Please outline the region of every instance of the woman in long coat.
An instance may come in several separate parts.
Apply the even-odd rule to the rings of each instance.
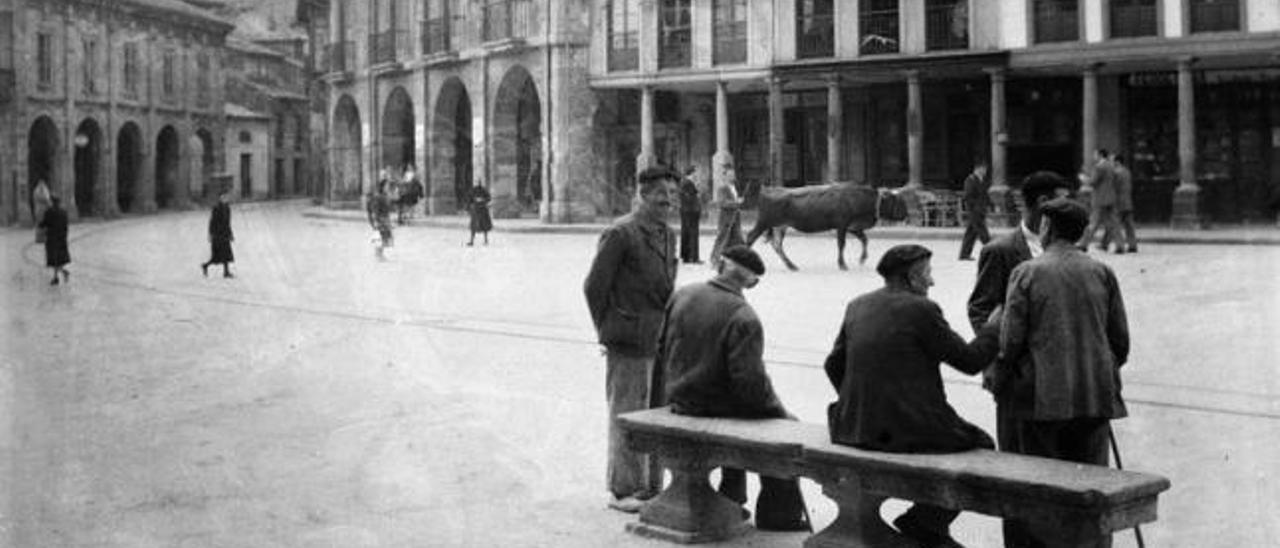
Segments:
[[[473,246],[476,233],[481,232],[484,237],[484,245],[488,244],[488,233],[492,228],[492,221],[489,207],[491,196],[488,190],[478,182],[471,188],[469,209],[470,213],[470,240],[467,245]]]
[[[45,211],[39,223],[39,227],[43,229],[46,235],[45,239],[46,265],[53,270],[53,277],[49,285],[56,285],[60,283],[58,274],[61,273],[63,281],[69,281],[69,273],[64,266],[71,262],[67,241],[68,231],[68,217],[66,211],[61,208],[59,198],[51,197],[49,209]]]
[[[200,266],[205,277],[210,264],[222,264],[224,278],[233,278],[234,276],[229,269],[229,264],[235,261],[231,245],[234,239],[230,221],[231,213],[227,200],[227,194],[221,194],[218,202],[212,209],[208,231],[208,236],[211,247],[211,258]]]

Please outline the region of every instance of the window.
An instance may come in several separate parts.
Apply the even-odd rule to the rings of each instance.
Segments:
[[[238,137],[239,142],[243,144],[252,144],[252,134],[247,131],[240,131]]]
[[[294,124],[294,140],[293,142],[295,151],[303,151],[306,143],[305,137],[306,131],[306,124],[305,119],[301,116],[296,116]]]
[[[713,7],[713,31],[714,35],[713,54],[713,63],[718,64],[741,63],[747,62],[747,0],[715,0]]]
[[[927,0],[926,7],[926,49],[930,51],[968,48],[969,0]]]
[[[427,54],[432,54],[446,52],[452,50],[451,39],[451,32],[449,0],[427,0],[425,8],[426,14],[422,29],[423,51]]]
[[[53,36],[46,32],[40,32],[36,34],[37,44],[38,87],[43,90],[48,90],[52,88],[53,84]]]
[[[84,93],[88,95],[93,95],[97,93],[97,68],[99,64],[97,57],[97,42],[95,38],[84,38],[82,42],[83,54],[83,58],[82,85]]]
[[[1109,5],[1109,14],[1110,37],[1114,38],[1152,36],[1157,35],[1157,0],[1110,0]]]
[[[171,51],[166,51],[163,56],[162,75],[162,89],[163,95],[167,98],[172,98],[176,93],[176,77],[175,73],[176,57],[175,53]]]
[[[1034,0],[1033,23],[1035,43],[1044,43],[1078,41],[1079,37],[1079,9],[1078,0]]]
[[[210,99],[211,90],[210,81],[211,63],[209,54],[206,52],[200,52],[197,56],[196,91],[198,104],[203,105],[207,105]]]
[[[13,12],[9,11],[0,11],[0,70],[11,70],[14,68],[13,61]]]
[[[139,70],[139,55],[138,44],[134,43],[128,43],[124,45],[123,82],[124,93],[128,97],[135,98],[138,96]]]
[[[277,149],[283,149],[285,140],[286,130],[285,126],[286,120],[283,115],[277,115],[275,126],[274,142]]]
[[[797,42],[797,56],[801,58],[830,57],[834,55],[834,21],[833,0],[797,0],[796,6],[797,26],[796,32]]]
[[[863,0],[859,5],[859,34],[860,38],[859,53],[865,55],[895,53],[899,52],[899,9],[898,0]]]
[[[608,42],[609,46],[608,57],[609,70],[636,70],[638,66],[638,33],[637,24],[639,17],[639,0],[615,0],[607,5],[608,13]]]
[[[1237,31],[1241,29],[1240,23],[1241,19],[1239,0],[1189,0],[1190,31],[1194,33],[1208,32]]]
[[[661,0],[658,31],[659,37],[659,68],[689,67],[691,63],[691,35],[690,0]]]

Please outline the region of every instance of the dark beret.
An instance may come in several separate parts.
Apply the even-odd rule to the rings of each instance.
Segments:
[[[876,268],[877,272],[886,278],[909,269],[915,262],[930,258],[932,253],[928,248],[914,244],[904,244],[895,246],[886,251],[880,260]]]
[[[743,245],[735,245],[727,248],[721,254],[722,258],[731,260],[749,270],[759,276],[765,274],[765,266],[758,254],[751,249]]]
[[[1089,224],[1089,210],[1080,203],[1072,199],[1064,197],[1059,197],[1044,203],[1040,208],[1040,212],[1049,219],[1051,225],[1063,229],[1068,233],[1073,233],[1078,230],[1083,230]]]

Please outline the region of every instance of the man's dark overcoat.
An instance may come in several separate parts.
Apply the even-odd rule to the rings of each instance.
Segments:
[[[738,290],[731,288],[716,280],[688,285],[675,292],[666,308],[656,360],[665,378],[666,398],[674,413],[697,416],[755,418],[783,418],[787,414],[774,391],[763,362],[763,327],[757,315]]]
[[[1009,277],[1016,266],[1031,259],[1031,252],[1021,226],[1013,231],[997,238],[981,248],[978,261],[978,271],[974,289],[968,301],[968,316],[971,326],[975,332],[985,323],[988,316],[996,307],[1004,304],[1007,290]]]
[[[988,191],[991,185],[988,178],[980,177],[975,173],[970,173],[966,178],[963,185],[963,199],[971,224],[975,221],[984,221],[990,202]]]
[[[986,433],[961,418],[947,402],[939,368],[940,362],[945,362],[966,373],[974,374],[986,367],[995,356],[998,342],[995,326],[982,330],[972,343],[967,343],[950,328],[937,304],[925,297],[901,288],[885,287],[857,297],[848,304],[840,332],[825,363],[826,373],[838,392],[838,400],[827,409],[832,442],[873,450],[896,452],[951,452],[995,445]]]
[[[584,292],[600,344],[621,356],[648,357],[655,355],[664,308],[673,291],[677,268],[674,231],[663,222],[648,221],[632,213],[620,218],[604,231],[599,239],[598,250],[584,284]]]
[[[219,201],[212,209],[208,227],[211,247],[211,263],[222,263],[235,262],[231,244],[234,238],[231,226],[231,212],[228,204]]]

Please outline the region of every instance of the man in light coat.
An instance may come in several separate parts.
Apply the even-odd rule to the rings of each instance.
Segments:
[[[1104,230],[1104,240],[1118,237],[1119,231],[1117,209],[1117,185],[1115,168],[1110,159],[1110,154],[1107,149],[1098,149],[1095,154],[1096,163],[1092,180],[1091,214],[1088,225],[1077,245],[1085,251],[1100,228]],[[1124,253],[1124,248],[1118,248],[1116,253]],[[1100,244],[1100,248],[1105,251],[1105,247]]]

